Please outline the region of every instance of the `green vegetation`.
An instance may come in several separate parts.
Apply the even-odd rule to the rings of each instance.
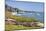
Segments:
[[[33,22],[31,21],[35,22],[38,21],[34,18],[30,18],[19,16],[13,16],[11,13],[11,12],[6,11],[6,15],[5,13],[6,17],[7,17],[15,20],[21,22]],[[41,27],[27,27],[20,25],[14,25],[6,24],[5,30],[8,31],[14,30],[18,30],[22,29],[20,30],[28,29],[32,29],[36,28],[36,29]]]
[[[14,19],[17,21],[24,22],[32,22],[32,21],[36,22],[37,20],[34,18],[30,18],[24,17],[12,16],[9,18]]]
[[[17,21],[24,22],[33,22],[31,21],[36,22],[38,21],[34,18],[25,17],[19,16],[14,16],[10,14],[10,12],[7,13],[6,11],[7,14],[6,17],[13,19]]]
[[[10,30],[23,30],[32,29],[36,28],[35,29],[41,28],[39,27],[27,27],[20,25],[9,25],[11,24],[5,26],[7,27],[4,29],[12,31]]]

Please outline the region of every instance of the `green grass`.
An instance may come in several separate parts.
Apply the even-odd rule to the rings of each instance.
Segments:
[[[31,21],[35,22],[39,20],[35,20],[37,19],[32,17],[31,18],[19,16],[14,16],[10,13],[12,12],[6,12],[6,15],[5,16],[9,18],[13,19],[20,22],[33,22]],[[41,27],[27,27],[20,25],[11,25],[7,24],[5,28],[6,31],[11,30],[22,30],[31,29],[35,29],[36,28],[37,29]]]
[[[11,14],[12,13],[7,11],[6,13],[6,17],[13,19],[17,21],[24,22],[32,22],[32,21],[34,22],[39,21],[35,19],[37,18],[31,17],[32,18],[21,16],[14,16]]]
[[[35,22],[39,21],[34,18],[31,18],[19,16],[10,16],[8,17],[17,21],[24,22],[33,22],[31,21]]]
[[[11,30],[9,31],[14,30],[27,30],[30,29],[28,30],[33,29],[37,29],[41,27],[27,27],[20,25],[12,25],[8,24],[10,25],[6,25],[5,30]]]

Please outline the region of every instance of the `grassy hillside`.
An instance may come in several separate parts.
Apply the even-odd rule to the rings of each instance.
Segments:
[[[25,30],[36,29],[41,28],[39,27],[28,27],[20,25],[6,25],[6,30],[11,30],[9,31],[14,30]]]
[[[5,17],[7,17],[11,19],[13,19],[20,22],[32,22],[32,21],[34,22],[39,21],[34,18],[30,18],[19,16],[14,16],[10,13],[12,12],[6,11],[5,13]],[[21,30],[28,29],[34,29],[35,28],[36,29],[41,27],[27,27],[20,25],[14,25],[6,24],[6,28],[5,26],[6,31],[10,30],[8,31],[14,30],[18,30],[23,29]]]
[[[32,22],[32,21],[36,22],[37,20],[34,18],[25,17],[19,16],[13,16],[11,13],[11,12],[6,11],[6,17],[13,19],[17,20],[15,21],[26,22]]]

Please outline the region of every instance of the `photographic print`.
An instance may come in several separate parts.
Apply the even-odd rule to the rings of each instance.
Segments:
[[[44,29],[44,3],[42,2],[34,2],[22,1],[9,0],[5,0],[5,30],[7,31],[20,30],[25,30],[38,29]]]

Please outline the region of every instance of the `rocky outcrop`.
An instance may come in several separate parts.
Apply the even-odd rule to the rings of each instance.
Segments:
[[[17,25],[29,26],[29,27],[32,26],[37,26],[37,23],[33,22],[16,22],[16,26]]]
[[[16,20],[10,19],[6,19],[5,22],[7,24],[15,24]]]
[[[41,26],[42,25],[38,25],[38,22],[19,22],[15,20],[11,19],[6,19],[5,22],[6,20],[6,24],[10,24],[17,25],[21,25],[31,27]],[[39,24],[40,24],[41,23],[39,23]]]

